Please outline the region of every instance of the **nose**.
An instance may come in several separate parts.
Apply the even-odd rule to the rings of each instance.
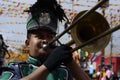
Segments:
[[[43,44],[47,44],[48,42],[48,40],[43,40],[42,42]]]

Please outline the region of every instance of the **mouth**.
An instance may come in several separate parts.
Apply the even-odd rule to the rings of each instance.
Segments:
[[[54,45],[54,48],[52,44],[52,46],[47,46],[47,44],[42,44],[38,46],[39,50],[39,52],[42,54],[46,54],[47,56],[50,52],[51,54],[51,52],[55,47]]]

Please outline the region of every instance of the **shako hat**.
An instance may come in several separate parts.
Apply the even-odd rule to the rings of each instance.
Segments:
[[[45,29],[50,31],[56,33],[58,20],[61,21],[67,19],[66,14],[65,16],[64,10],[60,7],[62,6],[58,4],[56,0],[37,0],[37,2],[30,7],[28,11],[27,9],[26,12],[30,13],[29,14],[27,21],[27,27],[26,25],[27,31],[29,31],[39,29]]]

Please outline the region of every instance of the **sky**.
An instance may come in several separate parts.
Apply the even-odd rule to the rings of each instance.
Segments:
[[[30,4],[34,4],[37,0],[6,0],[0,0],[0,9],[4,10],[2,15],[0,15],[0,34],[3,34],[5,41],[10,47],[13,50],[17,53],[17,51],[16,49],[23,45],[26,39],[26,26],[27,18],[28,14],[26,13],[21,14],[23,10],[24,10],[30,6]],[[61,1],[60,3],[64,9],[69,19],[73,19],[73,14],[71,13],[78,13],[83,10],[88,10],[92,8],[97,2],[97,0],[58,0]],[[105,14],[106,12],[107,21],[109,22],[110,26],[111,27],[115,27],[119,22],[120,24],[120,12],[117,11],[120,10],[120,0],[110,0],[110,5],[107,10],[106,8]],[[112,34],[113,40],[112,45],[113,43],[113,53],[120,53],[120,44],[119,46],[120,40],[120,29]],[[67,41],[72,38],[69,36],[71,35],[66,34],[59,40],[63,43],[69,42]],[[62,32],[64,29],[64,21],[63,23],[59,23],[59,28],[58,33]],[[111,42],[109,42],[108,46],[106,48],[106,53],[110,53],[110,48]],[[100,8],[96,10],[101,13],[101,9]],[[24,3],[26,4],[22,4],[18,6],[19,3]],[[111,19],[110,15],[114,16]],[[17,6],[19,7],[16,7]]]

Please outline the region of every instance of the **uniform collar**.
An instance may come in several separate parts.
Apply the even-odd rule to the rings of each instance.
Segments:
[[[38,60],[30,56],[27,61],[29,63],[36,65],[36,66],[40,66],[41,64],[42,63]]]

